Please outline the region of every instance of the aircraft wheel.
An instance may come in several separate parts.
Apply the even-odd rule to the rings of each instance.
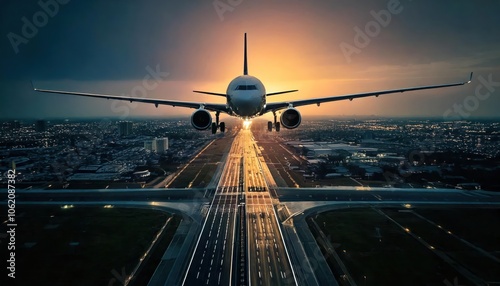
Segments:
[[[226,123],[222,122],[220,124],[220,130],[223,134],[225,131],[225,124]]]
[[[280,124],[281,126],[280,122],[276,122],[276,127],[275,125],[276,132],[279,132],[280,130]]]
[[[212,134],[216,134],[217,130],[217,124],[216,123],[212,123],[211,129],[212,133]]]
[[[268,131],[271,132],[272,132],[272,125],[273,125],[271,121],[269,121],[268,124]]]

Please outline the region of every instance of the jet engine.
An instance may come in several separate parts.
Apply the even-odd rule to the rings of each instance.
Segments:
[[[211,127],[212,122],[212,118],[210,113],[207,110],[203,109],[198,109],[192,114],[191,119],[191,123],[194,128],[198,130],[205,130]]]
[[[299,112],[299,111],[294,108],[290,108],[281,113],[281,123],[284,127],[288,129],[292,129],[296,128],[300,125],[301,121],[301,116]]]

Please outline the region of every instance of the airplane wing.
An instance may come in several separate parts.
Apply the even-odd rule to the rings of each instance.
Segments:
[[[66,91],[40,89],[32,87],[35,91],[42,92],[60,94],[65,94],[81,96],[99,98],[119,100],[134,102],[150,103],[158,107],[158,105],[166,105],[176,107],[183,107],[196,109],[203,108],[210,111],[221,112],[230,114],[230,110],[226,104],[200,103],[169,100],[147,98],[131,97],[111,95],[78,92]]]
[[[275,111],[286,108],[291,107],[295,107],[316,104],[319,106],[321,103],[337,101],[344,100],[352,100],[356,98],[360,98],[373,96],[377,97],[380,95],[395,93],[401,93],[411,91],[421,90],[442,88],[462,85],[470,83],[472,79],[472,72],[468,81],[455,83],[444,84],[427,86],[423,86],[407,88],[388,90],[379,91],[364,93],[344,95],[309,99],[292,101],[288,101],[267,103],[264,113],[271,111]]]

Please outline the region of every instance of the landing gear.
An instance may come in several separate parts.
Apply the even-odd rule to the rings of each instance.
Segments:
[[[218,128],[219,129],[220,127],[220,130],[223,134],[225,131],[225,124],[224,122],[220,122],[219,124],[219,118],[220,112],[216,112],[216,122],[211,124],[213,125],[211,127],[212,134],[216,134]]]
[[[273,122],[269,121],[268,124],[268,131],[271,132],[272,132],[273,126],[273,124],[276,131],[277,132],[281,131],[280,130],[281,124],[277,120],[276,112],[274,111],[273,110],[274,120],[274,125]]]
[[[217,133],[217,129],[220,129],[220,132],[224,133],[225,131],[225,123],[223,122],[221,122],[218,126],[217,123],[212,123],[211,128],[211,130],[212,134],[216,134]]]

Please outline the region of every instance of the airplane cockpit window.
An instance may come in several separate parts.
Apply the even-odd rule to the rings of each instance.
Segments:
[[[238,85],[236,88],[236,90],[257,90],[257,89],[256,85]]]

